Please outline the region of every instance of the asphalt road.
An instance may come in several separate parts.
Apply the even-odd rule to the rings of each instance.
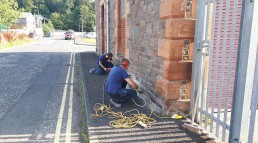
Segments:
[[[0,50],[0,143],[5,142],[14,142],[21,143],[26,142],[30,143],[35,142],[82,142],[81,139],[81,106],[80,102],[81,98],[79,94],[78,70],[77,66],[75,53],[89,51],[95,51],[95,46],[75,45],[73,40],[64,40],[64,36],[63,33],[55,33],[55,36],[50,38],[44,38],[41,40],[32,43],[3,50]]]

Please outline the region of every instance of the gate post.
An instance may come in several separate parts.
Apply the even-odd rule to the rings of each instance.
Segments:
[[[235,79],[232,107],[230,127],[229,143],[234,143],[245,142],[247,138],[242,137],[247,137],[249,124],[249,120],[247,118],[250,112],[251,99],[253,88],[253,84],[255,64],[255,60],[257,48],[258,28],[258,0],[243,0],[242,3],[241,21],[240,26],[240,31],[238,47],[237,61]]]
[[[201,70],[201,59],[202,55],[201,50],[196,50],[200,48],[201,48],[202,44],[201,43],[203,40],[203,34],[204,28],[203,30],[204,25],[204,21],[205,15],[204,10],[205,12],[205,2],[202,0],[197,0],[196,5],[196,21],[195,25],[194,44],[194,56],[192,70],[192,77],[191,82],[192,80],[191,89],[191,94],[190,107],[190,111],[193,111],[194,109],[195,102],[197,102],[199,101],[196,101],[196,97],[198,88],[198,84],[201,79],[199,79]],[[193,116],[193,115],[194,114],[190,115]]]

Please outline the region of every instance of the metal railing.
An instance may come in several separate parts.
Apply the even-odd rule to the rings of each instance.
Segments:
[[[191,110],[195,111],[192,117],[192,125],[195,120],[201,128],[218,139],[222,142],[252,142],[254,139],[255,121],[257,102],[257,80],[258,76],[254,77],[255,65],[258,65],[256,57],[258,34],[258,2],[254,0],[197,0],[197,9],[195,33],[195,46],[192,79],[191,106]]]

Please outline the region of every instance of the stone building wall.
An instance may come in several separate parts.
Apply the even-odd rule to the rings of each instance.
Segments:
[[[100,17],[99,19],[100,15],[100,11],[99,13],[100,7],[100,3],[99,5],[100,1],[99,0],[95,0],[96,5],[95,3],[96,15],[96,20],[95,18],[96,26],[96,38],[97,36],[96,41],[96,45],[97,43],[96,48],[96,52],[99,53],[100,53],[99,51],[100,43],[99,45],[100,41],[100,40],[98,36],[100,35],[99,31],[100,33]]]
[[[157,93],[156,88],[156,83],[157,79],[161,74],[163,70],[163,59],[158,56],[158,45],[159,39],[163,39],[165,34],[165,20],[160,20],[159,13],[159,9],[160,1],[155,0],[151,0],[145,1],[136,0],[130,2],[130,10],[127,21],[128,27],[128,32],[129,30],[127,41],[127,46],[128,56],[132,64],[130,71],[141,85],[143,87],[147,90],[149,95],[156,100],[153,100],[157,102],[162,105],[162,100],[161,96]]]
[[[194,25],[194,13],[192,13],[193,8],[190,13],[186,13],[187,6],[187,2],[194,4],[192,0],[127,0],[109,0],[110,9],[109,14],[109,33],[110,31],[109,47],[110,51],[115,55],[115,58],[119,60],[123,57],[128,58],[131,62],[129,72],[132,76],[134,81],[143,88],[156,104],[161,108],[162,108],[164,113],[169,114],[182,111],[184,112],[189,110],[190,89],[190,85],[192,62]],[[99,13],[101,3],[105,0],[96,0],[96,9],[97,13],[96,17],[97,31],[101,31],[99,19],[101,18]],[[124,19],[125,21],[125,25],[121,22],[121,8],[120,6],[123,1],[126,2],[126,14]],[[187,48],[188,52],[187,59],[183,59],[184,48]],[[184,92],[183,103],[181,99],[182,92]],[[121,47],[126,47],[124,53],[122,52]],[[121,42],[124,37],[126,41],[125,43]],[[125,26],[125,32],[123,30],[123,26]],[[126,37],[121,36],[126,35]]]

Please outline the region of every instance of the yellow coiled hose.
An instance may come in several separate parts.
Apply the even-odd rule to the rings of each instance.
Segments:
[[[136,109],[124,112],[125,113],[120,112],[116,112],[112,111],[110,107],[109,107],[104,104],[103,104],[98,103],[94,105],[94,110],[95,112],[96,113],[91,115],[91,118],[103,117],[104,116],[109,115],[110,118],[119,118],[116,120],[110,121],[109,125],[115,128],[132,128],[137,125],[139,125],[145,128],[152,127],[150,126],[156,122],[157,121],[149,116],[149,118],[146,114],[138,113],[140,112]],[[128,116],[124,115],[127,113],[132,112],[137,110],[137,114],[132,114]]]

